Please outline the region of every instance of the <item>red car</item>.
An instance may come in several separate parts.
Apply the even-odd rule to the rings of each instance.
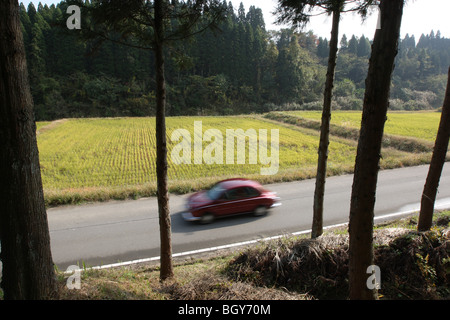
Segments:
[[[227,179],[219,182],[210,189],[206,191],[197,192],[189,197],[187,203],[187,211],[181,214],[186,221],[198,221],[202,223],[210,223],[216,218],[232,215],[252,212],[256,216],[262,216],[266,214],[270,208],[280,205],[279,198],[276,194],[265,189],[257,182],[245,179]]]

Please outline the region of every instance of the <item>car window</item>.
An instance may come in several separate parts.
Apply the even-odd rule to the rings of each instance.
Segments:
[[[247,191],[248,197],[255,197],[260,195],[260,192],[256,189],[252,187],[246,187]]]
[[[240,187],[238,188],[232,189],[227,192],[228,199],[231,200],[236,200],[245,198],[249,197],[248,192],[246,187]]]
[[[207,191],[207,195],[210,199],[215,200],[219,199],[224,194],[222,193],[226,190],[220,185],[222,184],[216,184],[216,185],[211,188],[211,189]]]
[[[229,198],[228,192],[223,192],[218,199],[223,200],[228,200]]]

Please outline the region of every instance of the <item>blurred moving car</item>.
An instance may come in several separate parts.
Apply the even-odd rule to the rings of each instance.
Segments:
[[[208,190],[197,192],[189,197],[186,206],[187,211],[182,213],[183,218],[187,221],[198,221],[203,224],[210,223],[217,218],[238,214],[247,213],[252,213],[256,216],[265,216],[270,208],[281,205],[280,198],[276,196],[276,193],[267,190],[257,182],[245,179],[236,178],[221,181]]]

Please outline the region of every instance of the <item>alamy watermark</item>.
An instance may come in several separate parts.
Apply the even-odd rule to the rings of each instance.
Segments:
[[[203,134],[203,126],[202,121],[194,121],[194,133],[192,138],[190,131],[186,129],[177,129],[172,132],[171,137],[172,142],[180,142],[172,148],[171,159],[173,163],[177,165],[184,164],[204,164],[208,165],[217,164],[226,164],[230,165],[246,163],[247,154],[246,149],[248,150],[248,163],[254,165],[269,166],[260,168],[261,175],[273,175],[277,173],[279,168],[279,129],[271,129],[270,134],[270,154],[268,151],[268,129],[262,129],[256,130],[251,128],[244,131],[243,129],[226,129],[225,140],[221,131],[217,129],[207,129]],[[203,142],[210,142],[204,149]],[[192,157],[192,148],[193,150],[193,160]],[[248,139],[248,148],[246,148],[247,144]]]
[[[71,16],[66,20],[66,24],[67,28],[71,30],[76,29],[81,29],[81,12],[80,8],[76,5],[69,5],[66,11],[67,14],[71,14]]]
[[[71,274],[68,278],[66,282],[66,287],[70,290],[77,289],[77,290],[81,289],[81,269],[76,265],[72,265],[67,268],[65,273],[67,274]]]
[[[370,275],[366,281],[366,285],[369,290],[380,289],[381,289],[381,272],[379,266],[375,265],[371,265],[366,269],[366,273]]]

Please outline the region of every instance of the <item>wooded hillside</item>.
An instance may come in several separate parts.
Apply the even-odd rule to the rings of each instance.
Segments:
[[[297,32],[287,29],[276,31],[266,30],[263,14],[261,10],[252,5],[247,13],[242,4],[237,9],[224,1],[223,5],[226,10],[226,20],[219,25],[219,30],[202,33],[167,49],[166,73],[168,89],[168,115],[223,115],[281,110],[321,110],[328,51],[328,39],[319,38],[312,32]],[[21,3],[21,18],[37,121],[74,117],[154,116],[155,84],[155,75],[153,71],[154,60],[153,51],[127,47],[111,42],[105,42],[99,47],[96,42],[83,40],[79,35],[79,31],[65,29],[65,21],[69,15],[65,13],[67,4],[62,2],[55,6],[39,5],[37,9],[32,3],[27,8]],[[428,35],[423,34],[418,41],[408,35],[401,41],[393,78],[393,87],[391,93],[391,109],[420,110],[440,107],[445,89],[447,67],[450,63],[450,39],[441,37],[440,32],[431,31]],[[371,44],[368,36],[342,35],[338,55],[333,103],[333,109],[361,110]]]

